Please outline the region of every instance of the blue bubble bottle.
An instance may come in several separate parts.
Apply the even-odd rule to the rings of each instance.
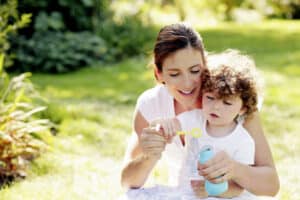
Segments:
[[[227,181],[220,183],[214,183],[210,182],[207,180],[205,180],[205,188],[209,196],[217,196],[227,191],[228,189],[228,183]],[[198,159],[201,164],[203,164],[214,156],[213,148],[210,146],[205,146],[200,152],[198,156]]]

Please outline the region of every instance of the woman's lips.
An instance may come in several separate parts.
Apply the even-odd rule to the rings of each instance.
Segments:
[[[189,96],[193,95],[193,94],[195,90],[195,88],[191,90],[178,90],[180,94],[185,96]]]

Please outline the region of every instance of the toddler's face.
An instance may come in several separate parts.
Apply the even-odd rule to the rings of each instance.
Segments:
[[[231,124],[237,116],[237,115],[241,115],[245,112],[242,106],[242,101],[240,97],[238,96],[233,96],[229,98],[223,99],[217,98],[217,97],[214,93],[210,92],[207,92],[203,94],[203,96],[202,103],[204,116],[208,121],[210,124],[215,125],[219,125],[219,126]]]

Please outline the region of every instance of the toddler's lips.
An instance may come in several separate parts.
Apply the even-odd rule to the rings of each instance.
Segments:
[[[213,113],[211,113],[210,116],[214,118],[219,118],[219,116],[217,114]]]

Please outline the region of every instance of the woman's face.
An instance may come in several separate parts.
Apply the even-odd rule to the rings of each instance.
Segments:
[[[181,106],[186,109],[194,108],[199,99],[199,97],[201,86],[201,73],[203,69],[203,59],[201,55],[200,51],[192,48],[186,48],[179,50],[169,56],[164,60],[162,68],[162,72],[158,72],[158,79],[164,82],[170,93]]]

